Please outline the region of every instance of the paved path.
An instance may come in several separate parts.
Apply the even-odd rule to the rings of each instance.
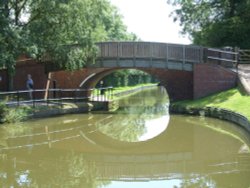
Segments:
[[[241,64],[238,67],[238,69],[239,79],[246,92],[247,92],[249,96],[250,94],[250,66],[249,64],[245,65]]]

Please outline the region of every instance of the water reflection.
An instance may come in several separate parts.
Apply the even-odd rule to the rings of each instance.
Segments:
[[[166,91],[160,87],[161,88],[148,89],[119,100],[119,110],[112,114],[112,118],[108,119],[107,122],[103,121],[96,124],[98,129],[105,134],[113,138],[118,140],[130,142],[143,141],[153,138],[158,135],[166,129],[168,125],[169,121],[169,115],[168,110],[169,102]]]
[[[127,142],[111,137],[111,133],[123,138],[139,138],[142,134],[141,127],[137,129],[130,127],[122,134],[114,124],[135,120],[137,116],[130,118],[122,109],[117,113],[68,115],[55,118],[50,118],[31,121],[19,126],[20,129],[13,134],[11,126],[0,128],[0,187],[79,187],[90,188],[105,187],[109,188],[120,187],[174,187],[178,188],[201,187],[235,187],[248,188],[250,184],[250,156],[249,149],[250,143],[249,134],[230,123],[209,118],[185,116],[171,116],[166,129],[155,137],[143,142]],[[158,124],[158,119],[164,118],[165,114],[160,111],[154,116],[149,117],[142,110],[139,114],[146,118],[145,122],[152,121],[148,124]],[[104,134],[100,129],[100,125],[110,124],[114,127],[108,130],[110,135]],[[145,127],[147,123],[134,123]],[[146,107],[155,111],[154,107]]]

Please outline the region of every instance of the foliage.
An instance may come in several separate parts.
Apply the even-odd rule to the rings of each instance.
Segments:
[[[33,187],[31,188],[45,187],[49,188],[49,187],[72,188],[80,187],[93,188],[101,187],[110,183],[109,181],[104,182],[98,181],[98,172],[96,167],[95,162],[88,160],[83,154],[72,151],[68,151],[64,152],[60,151],[56,151],[57,155],[51,151],[49,156],[44,149],[42,155],[39,155],[40,159],[36,162],[32,161],[32,167],[28,166],[27,168],[33,170],[23,170],[17,167],[14,172],[13,181],[9,181],[9,176],[3,176],[0,180],[1,185],[9,185],[10,188],[14,184],[19,186],[17,187]],[[6,174],[6,168],[0,168],[0,174]],[[6,158],[1,158],[1,163],[5,163],[8,162]],[[22,176],[26,176],[25,177],[24,181],[20,181]],[[31,163],[30,159],[27,159],[27,162]]]
[[[72,152],[62,156],[53,164],[44,164],[47,165],[53,165],[53,169],[50,167],[46,168],[45,173],[51,174],[47,181],[44,180],[43,181],[39,180],[41,184],[45,182],[47,182],[47,185],[61,185],[61,187],[85,187],[94,188],[98,186],[98,184],[96,180],[97,172],[96,168],[94,163],[90,164],[89,165],[87,160],[86,160],[82,154],[79,154],[72,151]],[[50,168],[50,171],[46,170]]]
[[[6,108],[5,113],[4,111],[2,122],[11,123],[20,122],[26,119],[28,116],[30,112],[30,108],[28,107],[20,107],[16,108]]]
[[[13,123],[22,121],[26,119],[30,113],[31,109],[31,108],[26,106],[24,107],[18,107],[14,108],[8,107],[3,103],[5,102],[1,102],[0,105],[0,122],[3,123]]]
[[[96,123],[96,127],[103,133],[111,137],[112,138],[122,141],[133,142],[138,141],[138,138],[146,132],[144,124],[145,124],[145,120],[142,118],[138,119],[138,115],[130,116],[126,114],[118,114],[112,118],[112,121],[108,120],[107,122],[103,121],[99,122]],[[128,118],[124,118],[125,115]],[[121,122],[118,125],[117,122]]]
[[[166,115],[168,114],[168,110],[167,103],[168,105],[168,100],[167,96],[161,94],[163,93],[159,93],[159,89],[156,85],[154,88],[141,90],[138,92],[131,92],[130,96],[126,95],[117,99],[119,103],[119,108],[112,116],[112,118],[107,118],[96,122],[96,127],[103,133],[117,140],[129,142],[135,142],[139,141],[141,137],[147,132],[147,127],[150,123],[150,121]]]
[[[183,179],[181,183],[180,188],[192,188],[197,187],[208,188],[212,188],[216,187],[216,183],[211,179],[207,177],[197,177],[199,176],[189,179]]]
[[[150,83],[154,83],[158,81],[155,78],[148,74],[142,71],[130,69],[126,69],[128,70],[122,70],[116,71],[107,76],[103,78],[103,80],[106,86],[120,87],[129,86],[134,86],[139,84]]]
[[[0,68],[6,68],[8,72],[9,78],[9,88],[13,87],[12,86],[12,79],[11,79],[15,72],[15,68],[16,60],[23,52],[22,44],[23,44],[26,34],[19,26],[21,23],[20,17],[21,17],[22,10],[21,12],[22,6],[25,6],[26,2],[29,2],[26,0],[14,1],[15,0],[7,0],[3,1],[0,1]]]
[[[216,107],[228,109],[244,115],[250,120],[250,113],[249,109],[250,103],[250,96],[246,96],[241,93],[239,89],[235,88],[227,91],[222,92],[206,97],[192,101],[183,101],[177,102],[174,104],[183,105],[189,107],[205,107],[207,106]]]
[[[6,110],[6,104],[5,106],[4,102],[0,102],[0,116],[1,122],[4,116],[4,114]]]
[[[0,2],[0,68],[8,68],[8,72],[12,77],[15,72],[15,67],[16,61],[19,56],[24,54],[42,61],[51,60],[60,67],[70,70],[82,68],[88,62],[93,62],[96,52],[96,48],[94,44],[98,41],[117,40],[136,40],[137,38],[134,34],[128,33],[120,15],[115,7],[111,5],[108,0],[58,0],[54,1],[48,0],[5,0]]]
[[[193,42],[197,44],[215,47],[231,46],[233,47],[235,46],[243,48],[250,48],[250,25],[249,21],[250,15],[249,11],[250,9],[250,4],[248,0],[244,0],[240,1],[236,0],[235,1],[227,0],[217,0],[197,1],[175,0],[169,0],[168,2],[178,8],[174,11],[172,15],[175,21],[178,19],[183,27],[183,33],[188,33],[193,38]]]
[[[43,52],[48,52],[53,61],[57,63],[62,67],[70,70],[74,69],[78,69],[84,66],[90,59],[95,57],[96,51],[95,46],[95,42],[109,40],[127,39],[127,31],[121,20],[121,16],[118,14],[116,9],[106,0],[79,0],[57,1],[44,0],[42,1],[36,1],[32,6],[30,20],[34,20],[29,25],[29,29],[32,35],[32,41],[35,41],[36,48],[39,49],[38,57],[42,58]]]

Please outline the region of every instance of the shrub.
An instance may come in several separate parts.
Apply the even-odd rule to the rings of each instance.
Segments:
[[[30,113],[30,107],[24,107],[10,108],[5,105],[1,104],[0,105],[0,118],[1,123],[13,123],[22,121],[26,119]]]

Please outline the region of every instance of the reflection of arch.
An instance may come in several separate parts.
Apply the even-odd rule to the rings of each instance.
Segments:
[[[97,129],[96,129],[95,125],[91,124],[84,126],[80,125],[60,130],[51,131],[13,137],[8,137],[8,147],[0,148],[0,152],[6,151],[10,149],[19,149],[32,146],[32,145],[36,146],[45,145],[50,142],[55,144],[60,143],[67,142],[75,138],[78,138],[85,143],[91,144],[91,148],[95,151],[95,146],[99,146],[103,148],[109,148],[116,152],[123,153],[127,152],[137,154],[141,152],[135,149],[138,148],[142,149],[150,153],[174,152],[178,152],[185,147],[187,151],[191,149],[192,151],[192,143],[185,146],[183,145],[179,145],[180,148],[171,148],[171,142],[176,140],[174,137],[166,137],[166,133],[171,132],[172,127],[179,125],[173,125],[173,121],[170,121],[170,124],[166,130],[157,136],[149,140],[135,143],[131,142],[131,143],[115,140],[104,134]],[[201,122],[204,122],[204,126],[215,131],[221,132],[231,138],[236,139],[250,148],[250,140],[249,133],[242,129],[240,129],[232,124],[232,126],[222,128],[217,122],[216,126],[206,126],[206,118],[197,120],[193,120],[194,117],[191,116],[184,121],[190,122],[195,125],[200,126]],[[183,127],[182,129],[180,138],[189,140],[193,135],[193,130],[188,127]],[[29,143],[32,137],[41,137],[40,142],[36,143]],[[166,144],[164,145],[157,145],[161,142]],[[168,145],[171,150],[165,150]],[[179,116],[172,116],[172,120]],[[50,135],[50,140],[48,141],[47,135]],[[21,145],[13,145],[13,143],[17,143]],[[79,149],[81,148],[79,145]],[[153,147],[150,149],[148,148]]]
[[[32,140],[23,136],[10,139],[18,139],[19,143],[26,143],[29,151],[33,147],[32,152],[27,152],[22,155],[17,155],[16,162],[22,163],[18,167],[32,164],[37,165],[34,161],[29,159],[33,158],[32,155],[38,157],[40,161],[50,164],[54,160],[58,160],[52,152],[59,153],[63,156],[67,155],[72,150],[76,151],[76,155],[80,153],[84,154],[84,158],[90,165],[95,163],[95,167],[99,173],[96,178],[102,180],[128,180],[132,181],[155,180],[179,178],[185,176],[199,175],[208,174],[212,176],[216,176],[226,174],[230,174],[243,172],[249,172],[249,159],[249,155],[244,154],[232,153],[236,146],[229,146],[230,153],[226,153],[227,163],[223,163],[220,157],[211,158],[197,156],[197,152],[194,151],[199,143],[198,149],[204,146],[201,135],[199,140],[192,139],[196,131],[188,127],[184,127],[180,135],[173,135],[169,138],[166,137],[167,132],[171,131],[171,129],[157,137],[146,142],[138,143],[133,143],[126,145],[121,142],[116,142],[118,146],[108,145],[104,138],[105,135],[97,134],[93,134],[95,130],[95,126],[90,126],[82,127],[78,125],[74,128],[70,128],[62,130],[52,131],[48,133],[51,139],[50,149],[42,151],[48,153],[41,155],[41,151],[34,149],[41,146],[36,143],[32,144],[27,142]],[[172,147],[173,142],[176,142],[175,137],[176,136],[180,139],[189,140],[190,143],[179,144],[177,147]],[[26,149],[21,147],[11,148],[11,153],[6,150],[0,150],[2,154],[6,151],[6,153],[11,158],[15,150]],[[78,135],[81,131],[87,136]],[[45,140],[47,140],[46,133],[43,133]],[[36,134],[41,140],[41,134]],[[54,143],[53,138],[59,140]],[[221,141],[227,143],[227,139]],[[32,135],[27,135],[26,137],[32,137]],[[221,155],[225,152],[221,150]],[[160,146],[159,143],[165,143]],[[66,135],[68,137],[62,137]]]

